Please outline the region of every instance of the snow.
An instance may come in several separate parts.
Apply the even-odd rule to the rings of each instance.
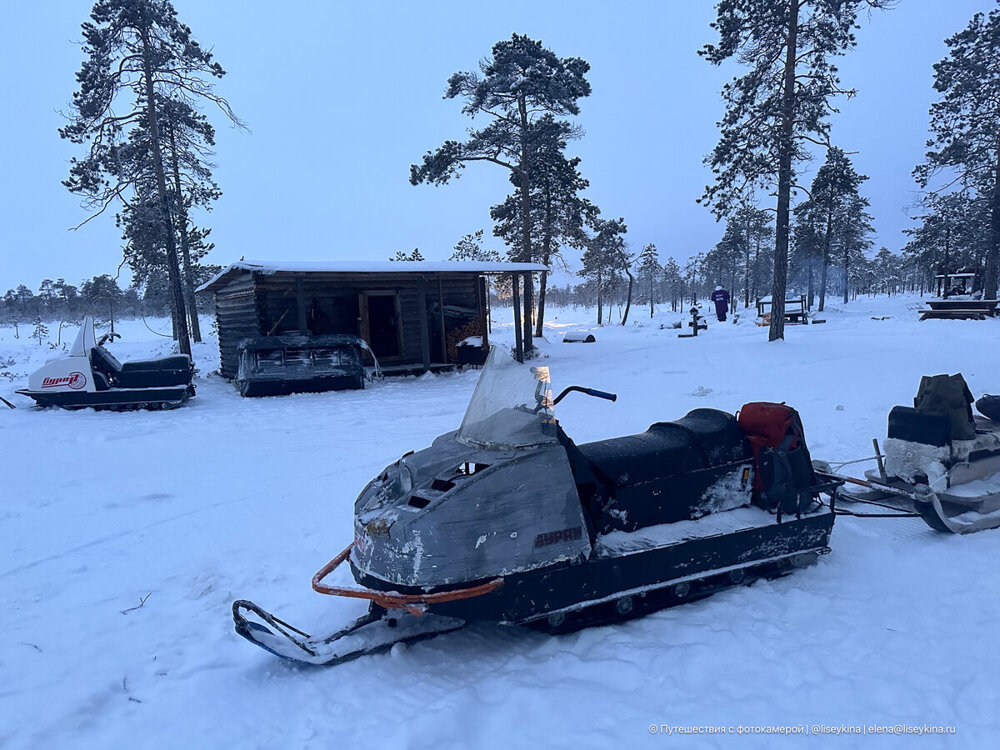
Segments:
[[[324,262],[264,261],[238,261],[229,265],[196,289],[199,293],[212,288],[217,282],[234,272],[251,271],[264,274],[321,272],[326,273],[411,273],[458,272],[492,274],[511,272],[546,271],[546,266],[534,263],[467,261],[388,261],[343,260]]]
[[[635,551],[682,542],[687,539],[725,533],[729,533],[775,524],[775,516],[757,507],[738,507],[727,512],[713,513],[695,521],[689,520],[666,524],[661,524],[643,528],[632,532],[613,531],[598,537],[596,551],[600,557]]]
[[[993,643],[1000,618],[1000,530],[962,536],[936,534],[918,519],[838,518],[828,556],[786,578],[738,588],[620,625],[554,637],[523,629],[479,625],[386,654],[327,669],[294,667],[254,647],[232,632],[231,601],[249,598],[308,633],[331,632],[362,614],[363,603],[318,595],[310,589],[310,576],[351,541],[353,497],[387,465],[460,424],[477,372],[386,380],[362,391],[245,400],[212,371],[219,365],[215,341],[195,345],[198,396],[186,407],[166,412],[110,413],[36,410],[13,392],[53,351],[30,340],[24,327],[0,330],[0,391],[20,409],[0,407],[2,644],[0,648],[0,747],[260,748],[397,747],[463,748],[656,746],[765,748],[779,745],[769,734],[680,736],[678,727],[834,727],[954,726],[955,734],[907,741],[886,733],[856,742],[829,734],[809,738],[817,747],[987,747],[1000,729],[1000,651]],[[910,403],[923,374],[962,372],[975,396],[1000,390],[996,348],[1000,321],[917,321],[920,298],[903,296],[831,305],[824,326],[789,326],[784,342],[770,344],[749,315],[735,324],[714,322],[697,338],[679,339],[669,325],[685,315],[660,312],[652,321],[635,305],[629,325],[594,327],[594,310],[551,309],[545,351],[556,389],[575,383],[618,393],[617,404],[573,394],[555,409],[567,433],[581,442],[634,433],[703,405],[734,411],[749,400],[786,401],[800,411],[813,457],[836,462],[871,454],[871,437],[884,438],[890,406]],[[115,325],[125,336],[112,347],[121,361],[169,354],[171,344],[138,321]],[[559,344],[566,331],[596,331],[598,341],[584,348]],[[509,322],[496,324],[491,340],[513,341]],[[650,737],[650,725],[670,727],[671,736]]]

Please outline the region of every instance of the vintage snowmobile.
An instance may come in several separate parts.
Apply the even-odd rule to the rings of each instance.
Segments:
[[[853,486],[842,491],[842,499],[864,502],[889,502],[895,507],[915,510],[929,526],[938,531],[962,534],[1000,527],[1000,404],[997,396],[983,396],[975,405],[984,416],[975,416],[972,410],[973,397],[961,374],[926,376],[922,379],[913,407],[896,406],[889,412],[887,437],[883,444],[884,454],[877,452],[878,468],[866,470],[864,480],[839,476],[817,461],[816,468],[823,477],[840,479]]]
[[[103,346],[112,334],[96,339],[93,318],[86,315],[68,356],[49,361],[29,377],[29,387],[15,392],[33,399],[40,406],[57,406],[68,409],[87,408],[118,410],[145,408],[152,409],[178,407],[196,394],[192,381],[194,369],[189,355],[175,355],[152,360],[121,363]]]
[[[282,658],[312,664],[333,664],[459,628],[469,621],[531,626],[553,633],[634,617],[758,578],[784,575],[828,552],[838,480],[822,483],[814,475],[797,412],[782,404],[747,404],[738,417],[712,409],[696,409],[678,421],[657,423],[641,434],[576,445],[562,430],[551,408],[572,390],[615,401],[614,395],[572,385],[552,400],[547,368],[521,365],[494,349],[489,355],[459,430],[439,436],[428,449],[405,455],[368,484],[354,503],[354,541],[313,577],[312,588],[321,593],[369,600],[369,612],[346,628],[325,636],[311,637],[247,600],[233,602],[236,633]],[[331,584],[325,579],[346,561],[357,585]],[[821,492],[833,493],[829,506],[819,502]]]

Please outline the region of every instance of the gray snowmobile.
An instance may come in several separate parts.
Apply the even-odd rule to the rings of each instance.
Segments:
[[[354,503],[354,541],[312,578],[318,593],[369,600],[368,614],[330,635],[310,636],[247,600],[233,602],[236,633],[284,659],[313,664],[335,664],[462,627],[470,621],[529,626],[554,633],[628,619],[760,578],[781,576],[829,551],[838,480],[820,482],[813,471],[798,415],[785,404],[747,404],[737,417],[715,409],[697,409],[675,422],[658,422],[641,434],[577,445],[561,429],[552,408],[571,391],[615,401],[615,395],[572,385],[553,400],[547,368],[522,365],[494,349],[489,355],[459,430],[439,436],[428,449],[405,455],[368,484]],[[329,577],[346,562],[354,579],[350,585],[327,582]],[[820,502],[820,493],[832,494],[828,506]]]

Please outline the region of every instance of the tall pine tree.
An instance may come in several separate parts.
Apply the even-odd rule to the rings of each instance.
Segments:
[[[576,128],[547,114],[532,124],[531,132],[530,172],[532,176],[532,192],[528,204],[535,260],[548,268],[557,260],[562,261],[563,245],[584,246],[583,228],[587,220],[597,215],[598,209],[579,194],[590,185],[578,170],[579,158],[566,158],[565,151],[568,140],[577,136]],[[525,205],[518,176],[512,173],[511,181],[515,186],[514,193],[501,204],[491,208],[491,217],[496,223],[493,234],[504,239],[511,248],[516,248],[523,225],[522,213]],[[548,273],[544,271],[540,274],[535,336],[542,337]],[[517,251],[511,250],[511,259],[517,260]]]
[[[838,95],[853,95],[853,90],[842,89],[833,58],[854,47],[859,9],[889,7],[893,0],[718,0],[715,28],[720,34],[719,44],[707,44],[699,53],[715,65],[734,57],[751,70],[724,86],[722,93],[727,108],[720,123],[720,141],[707,161],[715,176],[715,183],[707,187],[701,200],[712,206],[718,217],[727,216],[754,187],[777,188],[777,197],[770,341],[783,338],[790,222],[789,216],[796,163],[808,158],[807,142],[829,146],[829,115],[834,112],[833,99]]]
[[[648,291],[650,318],[654,317],[655,291],[656,283],[661,276],[663,271],[660,265],[657,249],[654,243],[649,243],[643,249],[639,256],[637,269],[640,281],[645,285]]]
[[[927,188],[932,178],[941,171],[949,173],[946,188],[958,181],[988,201],[990,217],[990,237],[985,259],[982,285],[984,297],[995,299],[998,293],[1000,257],[1000,92],[1000,70],[997,65],[1000,54],[1000,9],[985,15],[977,12],[964,30],[946,39],[950,55],[934,65],[934,87],[941,95],[941,99],[933,103],[930,110],[930,135],[925,163],[914,170],[920,186]]]
[[[869,202],[859,194],[859,187],[869,177],[856,172],[849,158],[841,148],[831,147],[827,152],[826,161],[818,170],[812,184],[809,199],[801,203],[795,210],[798,223],[803,225],[803,239],[809,238],[814,246],[816,257],[820,262],[819,311],[823,311],[825,307],[831,252],[834,247],[846,248],[852,242],[857,243],[858,222],[867,222],[866,227],[870,231],[870,219],[864,211]],[[849,263],[849,254],[845,263],[845,269]]]
[[[593,234],[588,237],[582,257],[582,269],[579,274],[588,278],[595,291],[597,306],[597,325],[603,325],[603,304],[606,296],[612,285],[621,278],[621,274],[627,270],[629,264],[624,239],[627,229],[623,218],[608,221],[595,216],[591,222]]]
[[[85,58],[77,77],[79,87],[73,96],[70,124],[60,129],[60,136],[88,146],[86,156],[71,163],[69,179],[64,183],[71,191],[83,194],[99,214],[134,191],[146,180],[152,181],[156,218],[164,245],[173,308],[176,312],[177,337],[181,353],[191,353],[175,230],[177,220],[171,209],[172,202],[168,186],[169,166],[164,157],[166,134],[162,132],[158,102],[165,98],[180,99],[189,103],[201,100],[216,103],[233,122],[240,123],[226,101],[213,91],[209,78],[224,76],[224,70],[193,37],[190,29],[179,21],[169,0],[98,0],[92,8],[91,20],[82,24]],[[145,128],[149,166],[122,158],[130,131]]]
[[[436,151],[425,153],[421,165],[411,165],[410,182],[415,185],[425,182],[436,185],[445,184],[470,162],[483,161],[498,165],[510,171],[520,191],[521,203],[520,251],[517,260],[527,262],[534,260],[530,203],[533,187],[531,160],[536,146],[532,138],[532,126],[538,118],[546,114],[557,116],[578,115],[578,100],[589,95],[591,88],[585,77],[590,65],[580,58],[560,58],[540,43],[523,35],[513,34],[510,40],[499,42],[493,46],[491,57],[481,62],[480,73],[469,71],[455,73],[449,80],[444,98],[462,97],[465,102],[461,110],[471,118],[484,114],[490,119],[484,127],[470,130],[469,139],[463,143],[449,139]],[[525,351],[531,350],[531,311],[533,307],[531,285],[527,285],[524,295],[523,339]]]

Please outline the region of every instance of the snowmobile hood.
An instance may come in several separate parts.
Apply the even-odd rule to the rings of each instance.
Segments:
[[[565,448],[557,444],[516,450],[490,451],[464,445],[453,432],[436,439],[430,448],[404,457],[381,473],[357,498],[355,510],[355,541],[350,560],[358,582],[373,588],[415,590],[427,590],[507,575],[589,555],[591,546]]]
[[[494,347],[488,357],[459,431],[439,436],[428,449],[405,456],[369,484],[357,499],[355,510],[355,540],[351,561],[357,580],[367,586],[426,590],[500,576],[589,555],[591,543],[566,449],[559,441],[547,368],[522,365]]]

